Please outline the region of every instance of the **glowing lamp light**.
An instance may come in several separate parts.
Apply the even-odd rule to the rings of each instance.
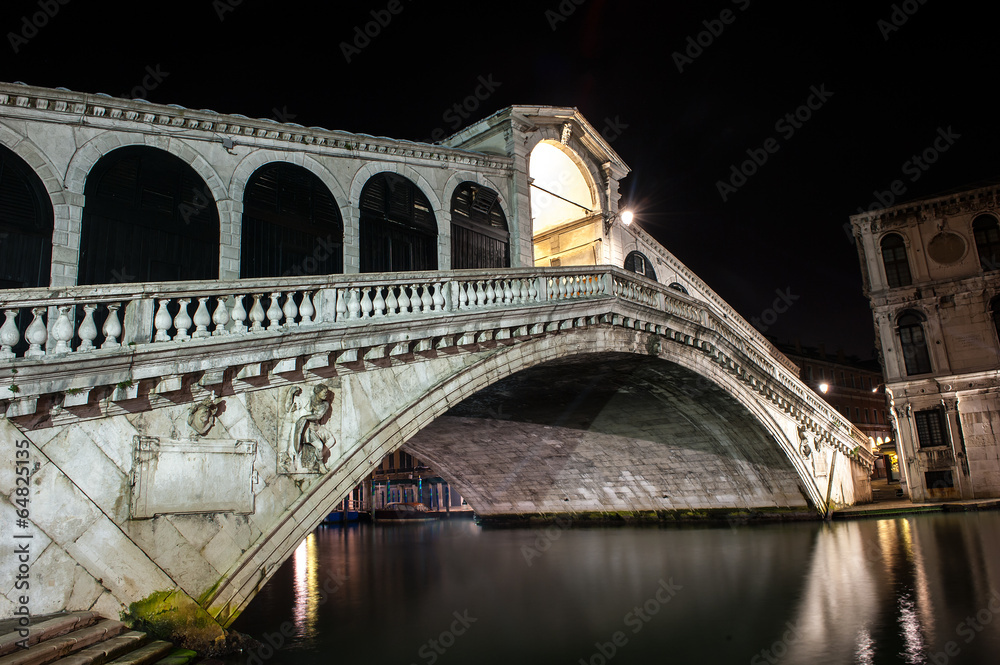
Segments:
[[[818,386],[821,393],[825,394],[827,393],[829,389],[829,385],[826,383],[822,383]]]
[[[627,227],[632,223],[633,217],[633,213],[628,210],[621,212],[620,218],[623,224]]]

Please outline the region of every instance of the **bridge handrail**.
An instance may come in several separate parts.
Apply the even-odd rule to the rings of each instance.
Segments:
[[[0,291],[0,310],[6,319],[0,327],[0,362],[58,357],[165,342],[186,342],[199,339],[287,330],[320,324],[366,324],[503,307],[534,307],[589,298],[617,298],[664,313],[715,332],[726,344],[836,427],[841,427],[864,448],[868,439],[845,418],[806,388],[774,349],[759,335],[745,337],[744,327],[710,303],[612,265],[572,267],[465,270],[285,277],[235,280],[139,283],[11,290]],[[26,326],[15,323],[19,311],[29,307],[33,320]],[[24,341],[29,346],[18,359],[13,349]]]

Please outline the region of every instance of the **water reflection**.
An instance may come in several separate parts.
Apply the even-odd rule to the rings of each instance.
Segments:
[[[483,530],[469,521],[374,527],[365,525],[319,530],[305,541],[233,626],[260,638],[290,620],[295,632],[269,663],[386,662],[411,663],[601,663],[697,662],[718,663],[988,663],[1000,652],[1000,596],[990,599],[1000,574],[1000,513],[924,515],[894,519],[727,528],[641,528],[542,530]],[[656,595],[665,583],[677,588],[667,603]]]

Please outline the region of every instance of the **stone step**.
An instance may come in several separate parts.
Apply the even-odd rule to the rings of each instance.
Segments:
[[[155,662],[155,665],[186,665],[198,662],[198,657],[196,652],[184,649],[176,649],[166,657]]]
[[[134,651],[145,644],[148,640],[148,636],[144,632],[134,631],[129,631],[71,655],[57,661],[57,665],[103,665],[117,657]]]
[[[49,638],[34,645],[25,650],[20,650],[10,654],[0,657],[0,665],[46,665],[66,656],[83,650],[99,642],[115,637],[126,630],[126,626],[120,621],[101,620],[93,625],[81,628],[66,634]]]
[[[33,618],[29,631],[28,646],[33,646],[42,641],[63,635],[78,629],[93,625],[103,618],[95,612],[85,611],[50,616],[52,618],[40,617]],[[9,620],[0,623],[0,656],[4,656],[22,649],[16,645],[22,638],[15,628],[17,624],[16,620]]]
[[[157,663],[162,659],[175,651],[175,647],[169,642],[156,640],[129,653],[121,656],[107,663],[107,665],[151,665]]]

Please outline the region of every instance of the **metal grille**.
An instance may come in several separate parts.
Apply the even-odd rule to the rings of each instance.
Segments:
[[[456,269],[475,268],[504,268],[510,266],[508,225],[499,201],[499,195],[492,189],[470,182],[465,182],[457,187],[453,196],[451,209],[452,267]]]
[[[389,173],[380,173],[369,179],[362,191],[360,198],[360,269],[361,273],[374,272],[393,272],[437,269],[437,226],[428,200],[413,183],[404,177]]]

